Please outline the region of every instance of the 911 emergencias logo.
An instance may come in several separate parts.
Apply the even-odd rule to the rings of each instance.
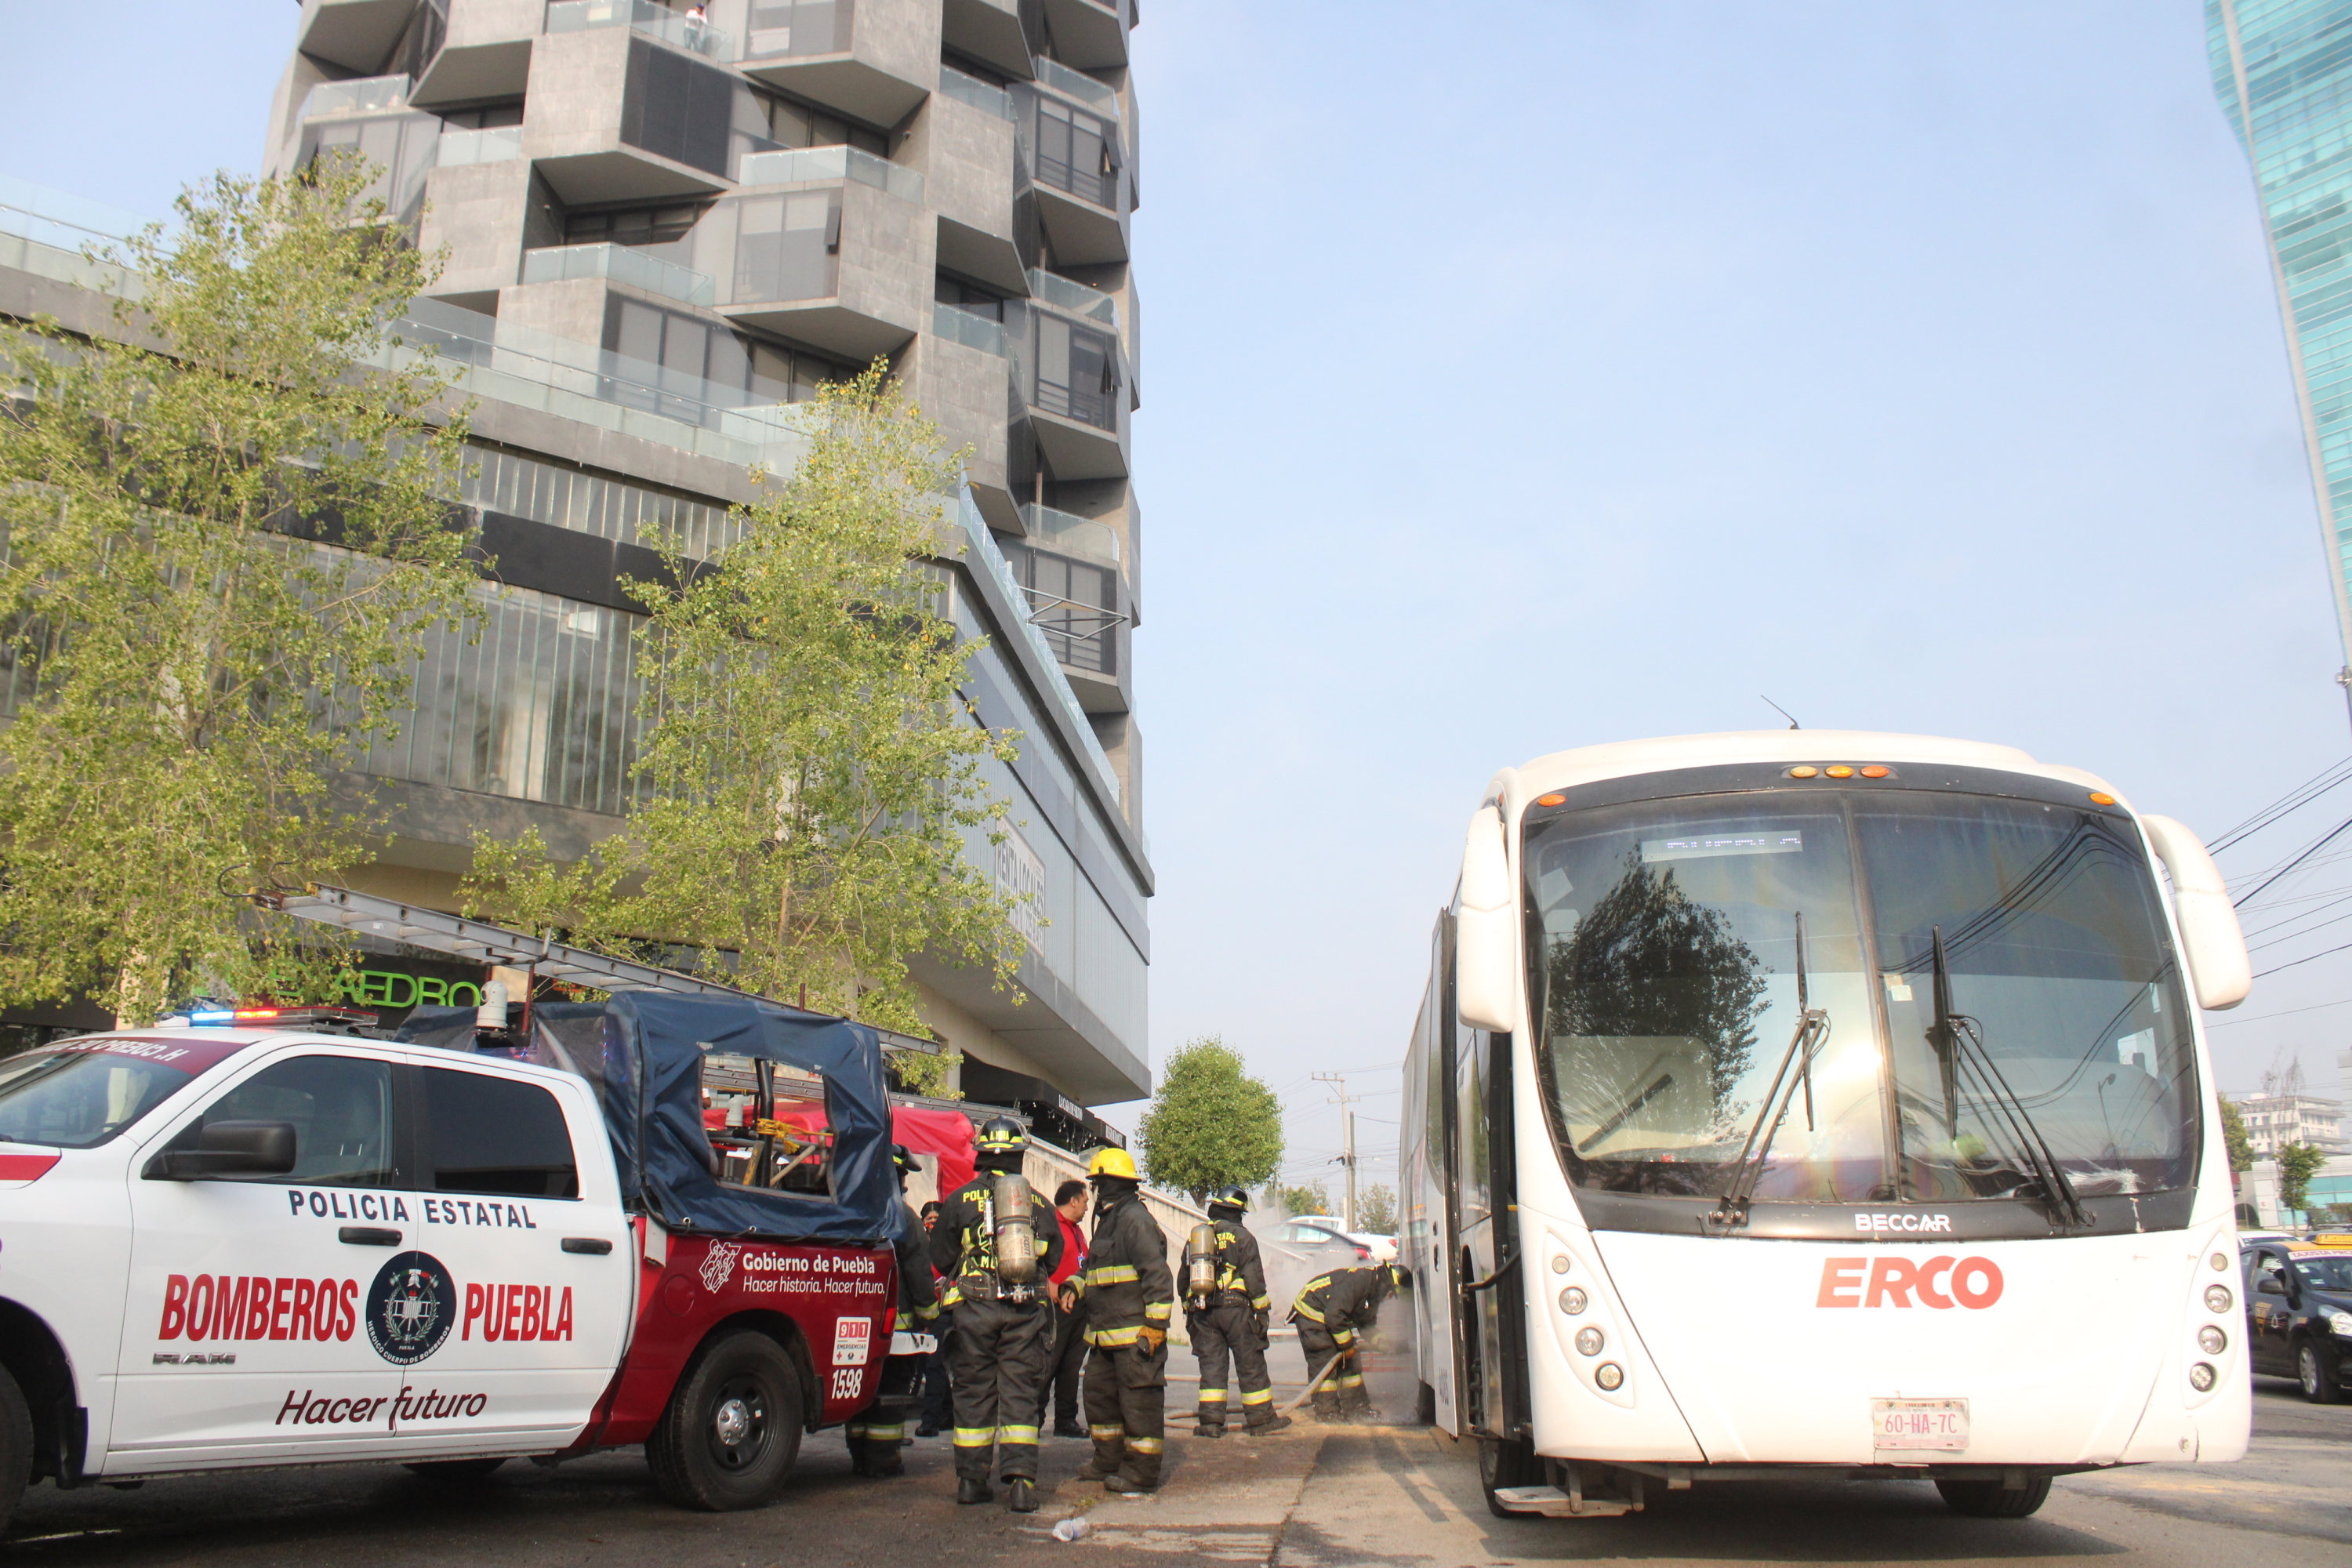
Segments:
[[[437,1259],[419,1250],[397,1254],[383,1266],[370,1287],[366,1320],[371,1343],[383,1359],[396,1365],[410,1365],[430,1356],[444,1342],[456,1314],[457,1292],[451,1274]]]

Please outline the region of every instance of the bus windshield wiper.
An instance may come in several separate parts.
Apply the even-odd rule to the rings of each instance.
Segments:
[[[1795,914],[1795,971],[1800,1015],[1798,1024],[1734,1167],[1733,1182],[1709,1219],[1727,1227],[1746,1225],[1753,1194],[1778,1131],[1801,1084],[1808,1131],[1815,1130],[1810,1063],[1828,1028],[1827,1011],[1810,1007],[1802,914]]]
[[[2077,1190],[2051,1149],[2022,1100],[2011,1087],[1985,1047],[1978,1020],[1952,1009],[1949,968],[1939,925],[1930,929],[1935,1016],[1927,1037],[1940,1058],[1948,1139],[1957,1140],[1958,1102],[1962,1090],[1989,1104],[1999,1116],[1979,1115],[1986,1128],[2004,1132],[2022,1159],[2018,1163],[2041,1186],[2060,1226],[2085,1228],[2092,1223]]]

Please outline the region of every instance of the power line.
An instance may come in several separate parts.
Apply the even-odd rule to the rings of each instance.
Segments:
[[[2233,1018],[2206,1025],[2207,1030],[2239,1026],[2312,1011],[2352,1005],[2352,997],[2336,1001],[2240,1018]]]
[[[2256,972],[2253,978],[2259,978],[2335,953],[2352,950],[2352,943],[2347,943],[2277,965],[2263,971]]]
[[[2248,893],[2233,900],[2233,908],[2241,908],[2293,869],[2319,848],[2352,826],[2352,816],[2348,818],[2298,854]]]
[[[2325,795],[2352,777],[2352,757],[2335,763],[2220,836],[2209,848],[2218,854]]]

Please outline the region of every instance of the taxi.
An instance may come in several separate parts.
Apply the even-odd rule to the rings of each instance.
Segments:
[[[2249,1238],[2241,1245],[2249,1358],[2252,1373],[2294,1378],[2308,1401],[2336,1404],[2352,1384],[2352,1235],[2323,1235],[2306,1242],[2283,1238]]]

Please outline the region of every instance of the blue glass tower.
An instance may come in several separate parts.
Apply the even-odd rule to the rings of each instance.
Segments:
[[[2305,441],[2312,466],[2333,595],[2345,649],[2347,694],[2352,697],[2352,0],[2207,0],[2209,51],[2216,93],[2252,160],[2273,262]]]

